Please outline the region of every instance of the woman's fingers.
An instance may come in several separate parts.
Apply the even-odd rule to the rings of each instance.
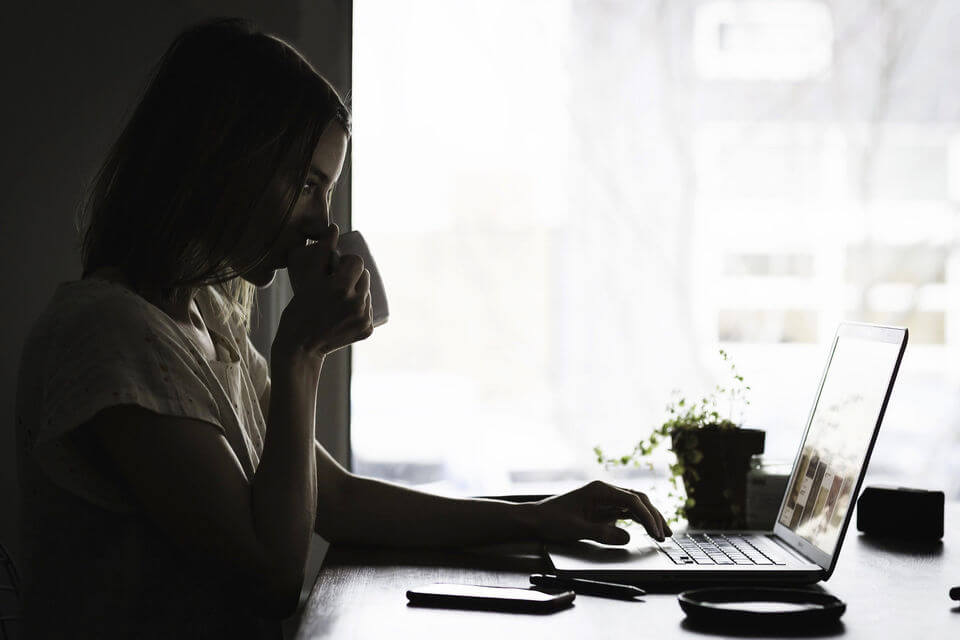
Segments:
[[[632,518],[643,525],[649,534],[659,540],[664,540],[664,532],[661,526],[661,520],[654,516],[655,508],[652,512],[636,493],[610,485],[602,483],[604,493],[602,497],[610,506],[617,507],[627,510]]]
[[[354,286],[354,291],[357,295],[364,296],[369,293],[370,287],[370,274],[369,269],[363,268],[361,275]],[[362,259],[361,264],[362,266]]]
[[[668,525],[664,517],[659,510],[654,507],[646,494],[631,490],[633,493],[637,494],[647,507],[657,518],[660,522],[662,531],[665,536],[672,536],[672,531]]]
[[[613,522],[617,520],[630,519],[632,518],[631,512],[625,508],[605,505],[600,507],[596,511],[596,520],[601,520],[607,522]]]
[[[543,508],[545,538],[568,539],[572,536],[612,545],[619,545],[629,543],[630,536],[627,531],[616,526],[617,520],[630,518],[641,524],[649,535],[660,542],[672,533],[662,515],[642,492],[622,488],[600,481],[594,481],[572,492],[544,501]]]
[[[647,509],[654,517],[658,522],[662,532],[666,536],[671,536],[672,532],[667,523],[665,518],[653,504],[645,493],[636,490],[625,488],[620,488],[623,490],[631,493],[637,496],[643,503]]]
[[[634,519],[644,525],[649,534],[660,542],[666,537],[660,521],[657,516],[654,510],[649,509],[637,495],[631,492],[625,491],[623,492],[628,495],[632,505],[631,512]]]
[[[363,260],[360,256],[353,254],[344,254],[339,257],[339,262],[334,277],[339,282],[342,289],[345,293],[349,293],[355,290],[363,275],[369,271],[364,268]]]

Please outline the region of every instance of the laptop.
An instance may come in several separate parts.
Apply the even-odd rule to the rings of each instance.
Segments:
[[[733,531],[699,531],[677,532],[660,544],[647,535],[635,535],[627,546],[611,546],[584,540],[575,543],[549,544],[545,548],[554,571],[557,575],[644,585],[663,583],[753,583],[808,584],[828,579],[834,570],[845,533],[851,519],[853,502],[859,491],[907,343],[908,329],[855,323],[842,323],[835,334],[773,530],[765,532]]]

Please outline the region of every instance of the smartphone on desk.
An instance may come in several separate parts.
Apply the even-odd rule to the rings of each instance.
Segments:
[[[440,583],[416,588],[407,591],[407,597],[410,605],[414,606],[520,612],[535,613],[546,613],[558,610],[571,605],[575,597],[573,591],[564,591],[557,593],[547,593],[532,589],[508,587]]]

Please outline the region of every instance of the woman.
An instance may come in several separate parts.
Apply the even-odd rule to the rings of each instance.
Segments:
[[[671,532],[644,494],[598,483],[532,504],[441,497],[354,475],[339,466],[314,438],[316,388],[326,354],[372,335],[369,275],[358,256],[335,257],[339,229],[329,221],[329,204],[343,165],[350,132],[349,113],[332,87],[289,45],[236,19],[219,19],[193,27],[177,37],[160,62],[148,89],[100,170],[85,206],[81,280],[62,283],[30,334],[22,356],[17,407],[26,550],[25,626],[34,636],[279,637],[278,621],[296,610],[311,535],[315,531],[330,541],[389,545],[453,546],[513,540],[592,540],[623,545],[630,536],[614,524],[617,517],[633,517],[658,539]],[[247,337],[254,288],[268,285],[279,268],[287,268],[295,291],[282,316],[272,348],[271,371]]]

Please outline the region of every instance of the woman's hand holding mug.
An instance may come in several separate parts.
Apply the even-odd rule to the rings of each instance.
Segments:
[[[291,250],[288,255],[287,266],[294,296],[283,311],[273,348],[299,352],[321,360],[329,353],[370,336],[373,331],[370,291],[370,274],[359,256],[351,254],[340,256],[336,249],[340,229],[334,224],[315,236],[308,235],[312,241]]]

